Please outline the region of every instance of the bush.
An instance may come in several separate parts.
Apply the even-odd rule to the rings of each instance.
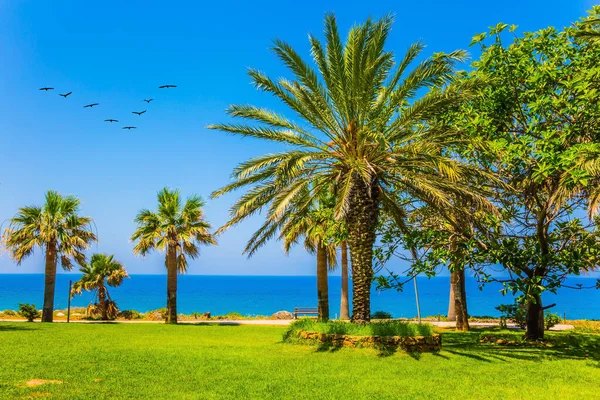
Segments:
[[[14,317],[18,315],[14,310],[7,309],[1,312],[0,311],[0,315],[10,317]]]
[[[404,337],[417,336],[433,336],[433,327],[428,324],[418,324],[395,321],[375,322],[363,325],[354,324],[345,322],[337,321],[319,322],[313,319],[307,318],[303,318],[293,322],[284,334],[284,341],[291,341],[296,338],[299,331],[304,331],[317,332],[329,334],[339,334],[359,336],[400,336]]]
[[[165,320],[166,318],[166,308],[159,308],[161,309],[152,310],[144,314],[144,318],[147,320],[156,321],[161,320]]]
[[[35,304],[20,303],[19,305],[19,309],[18,314],[27,319],[28,322],[33,322],[34,320],[35,319],[40,317],[40,312],[36,309]]]
[[[544,318],[544,326],[546,330],[548,330],[554,326],[561,323],[562,319],[559,314],[546,312]]]
[[[214,317],[217,319],[236,320],[242,320],[247,319],[245,316],[240,313],[236,312],[228,312],[230,313]]]
[[[391,319],[393,318],[391,314],[387,312],[383,311],[376,311],[371,315],[371,319]]]
[[[508,320],[512,321],[516,324],[523,330],[526,326],[526,309],[520,304],[517,303],[513,304],[506,304],[495,307],[501,314],[500,321],[500,327],[506,328]]]
[[[142,314],[141,314],[135,310],[122,310],[117,314],[117,318],[121,318],[129,320],[140,319],[142,318]]]

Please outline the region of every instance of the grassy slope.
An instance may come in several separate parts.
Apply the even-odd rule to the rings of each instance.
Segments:
[[[464,334],[448,333],[444,335],[444,351],[437,355],[427,354],[416,357],[400,353],[382,357],[373,349],[343,349],[336,351],[319,351],[313,347],[282,344],[280,338],[285,328],[248,326],[169,326],[153,324],[52,324],[0,323],[0,398],[37,398],[41,396],[70,399],[87,398],[172,398],[183,399],[250,398],[331,399],[335,398],[426,399],[480,398],[567,399],[597,398],[600,388],[600,336],[580,336],[584,344],[570,349],[560,348],[539,349],[511,348],[479,343],[479,332]],[[33,388],[25,387],[25,381],[35,378],[61,380],[63,385],[44,385]]]

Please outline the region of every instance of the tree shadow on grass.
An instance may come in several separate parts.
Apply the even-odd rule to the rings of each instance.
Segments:
[[[212,322],[188,322],[175,324],[178,326],[209,326],[216,327],[214,326],[225,327],[237,327],[242,325],[244,325],[239,323],[231,321],[233,322],[210,323]]]
[[[23,323],[22,323],[18,325],[11,325],[13,324],[5,325],[0,323],[0,332],[14,331],[33,330],[34,330],[34,327],[30,327],[29,324]]]
[[[469,332],[448,332],[443,334],[443,351],[458,356],[465,357],[484,362],[505,362],[511,359],[530,361],[538,361],[552,359],[589,360],[598,362],[600,368],[600,335],[569,333],[571,332],[548,333],[544,342],[536,343],[527,343],[522,340],[523,332],[509,332],[496,329],[486,329],[484,330],[473,330]],[[494,341],[487,343],[480,343],[480,339],[486,335],[490,335],[503,341],[499,344]],[[506,342],[511,342],[511,345],[506,345]]]

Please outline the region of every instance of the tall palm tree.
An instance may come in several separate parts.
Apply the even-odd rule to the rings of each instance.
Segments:
[[[194,259],[199,256],[199,245],[217,244],[209,230],[211,226],[204,218],[203,208],[204,202],[198,195],[189,196],[183,205],[179,190],[171,190],[165,187],[158,194],[158,210],[154,212],[146,209],[141,210],[135,219],[138,227],[131,239],[135,244],[133,252],[143,256],[154,250],[166,252],[165,263],[167,270],[167,308],[166,323],[177,323],[177,303],[176,299],[177,287],[177,274],[187,272],[187,257]]]
[[[73,267],[73,260],[80,265],[85,265],[85,256],[84,252],[92,242],[98,239],[92,231],[93,220],[89,217],[83,217],[79,215],[80,200],[74,196],[63,196],[53,191],[47,191],[45,198],[45,203],[43,207],[31,206],[20,208],[18,212],[10,221],[10,225],[6,232],[6,244],[13,258],[20,264],[22,260],[33,254],[35,247],[39,247],[45,250],[45,276],[44,303],[42,317],[42,322],[52,322],[54,302],[55,287],[58,259],[60,258],[62,268],[70,271]]]
[[[95,292],[98,300],[97,304],[93,309],[99,309],[102,321],[107,319],[116,317],[117,310],[115,302],[111,298],[107,286],[118,287],[124,279],[129,277],[123,265],[118,261],[114,259],[114,255],[98,254],[92,254],[90,263],[83,266],[79,270],[84,274],[79,281],[75,282],[72,288],[71,295],[81,294],[83,290]]]
[[[310,35],[311,52],[317,69],[306,63],[294,49],[283,41],[276,40],[273,49],[278,58],[291,70],[294,78],[273,80],[261,72],[251,69],[249,75],[257,88],[273,95],[285,104],[302,122],[296,122],[271,110],[250,105],[231,105],[226,113],[249,123],[212,124],[209,128],[244,136],[277,142],[289,147],[278,153],[256,157],[239,165],[233,172],[234,182],[214,192],[214,198],[244,187],[249,189],[233,206],[231,218],[219,231],[225,230],[267,207],[267,220],[276,223],[295,207],[306,208],[310,204],[294,201],[306,187],[312,187],[310,196],[319,197],[334,183],[336,187],[335,217],[347,223],[353,281],[353,322],[365,322],[370,320],[370,295],[373,276],[373,251],[380,208],[386,208],[393,216],[399,214],[390,192],[402,190],[442,208],[448,204],[447,193],[468,193],[469,189],[457,181],[471,168],[445,154],[444,149],[463,138],[452,128],[431,126],[427,121],[473,93],[473,82],[451,83],[455,62],[465,60],[466,53],[462,51],[436,55],[421,62],[410,72],[409,67],[425,47],[420,43],[413,44],[397,64],[393,53],[384,49],[394,19],[390,16],[352,27],[344,44],[340,37],[335,17],[329,13],[325,18],[325,44]]]

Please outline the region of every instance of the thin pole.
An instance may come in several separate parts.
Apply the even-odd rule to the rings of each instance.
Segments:
[[[68,305],[67,322],[68,323],[70,322],[70,318],[71,300],[72,280],[71,279],[69,282]]]
[[[417,309],[418,319],[419,324],[421,324],[421,318],[420,305],[419,298],[417,281],[415,280],[418,274],[413,277],[413,279],[415,292]],[[412,256],[415,263],[418,261],[418,255],[416,250],[413,246],[410,250]]]
[[[419,298],[418,287],[416,279],[416,275],[413,279],[414,283],[415,294],[416,298],[416,304],[417,308],[418,320],[419,324],[421,324],[421,316]]]

